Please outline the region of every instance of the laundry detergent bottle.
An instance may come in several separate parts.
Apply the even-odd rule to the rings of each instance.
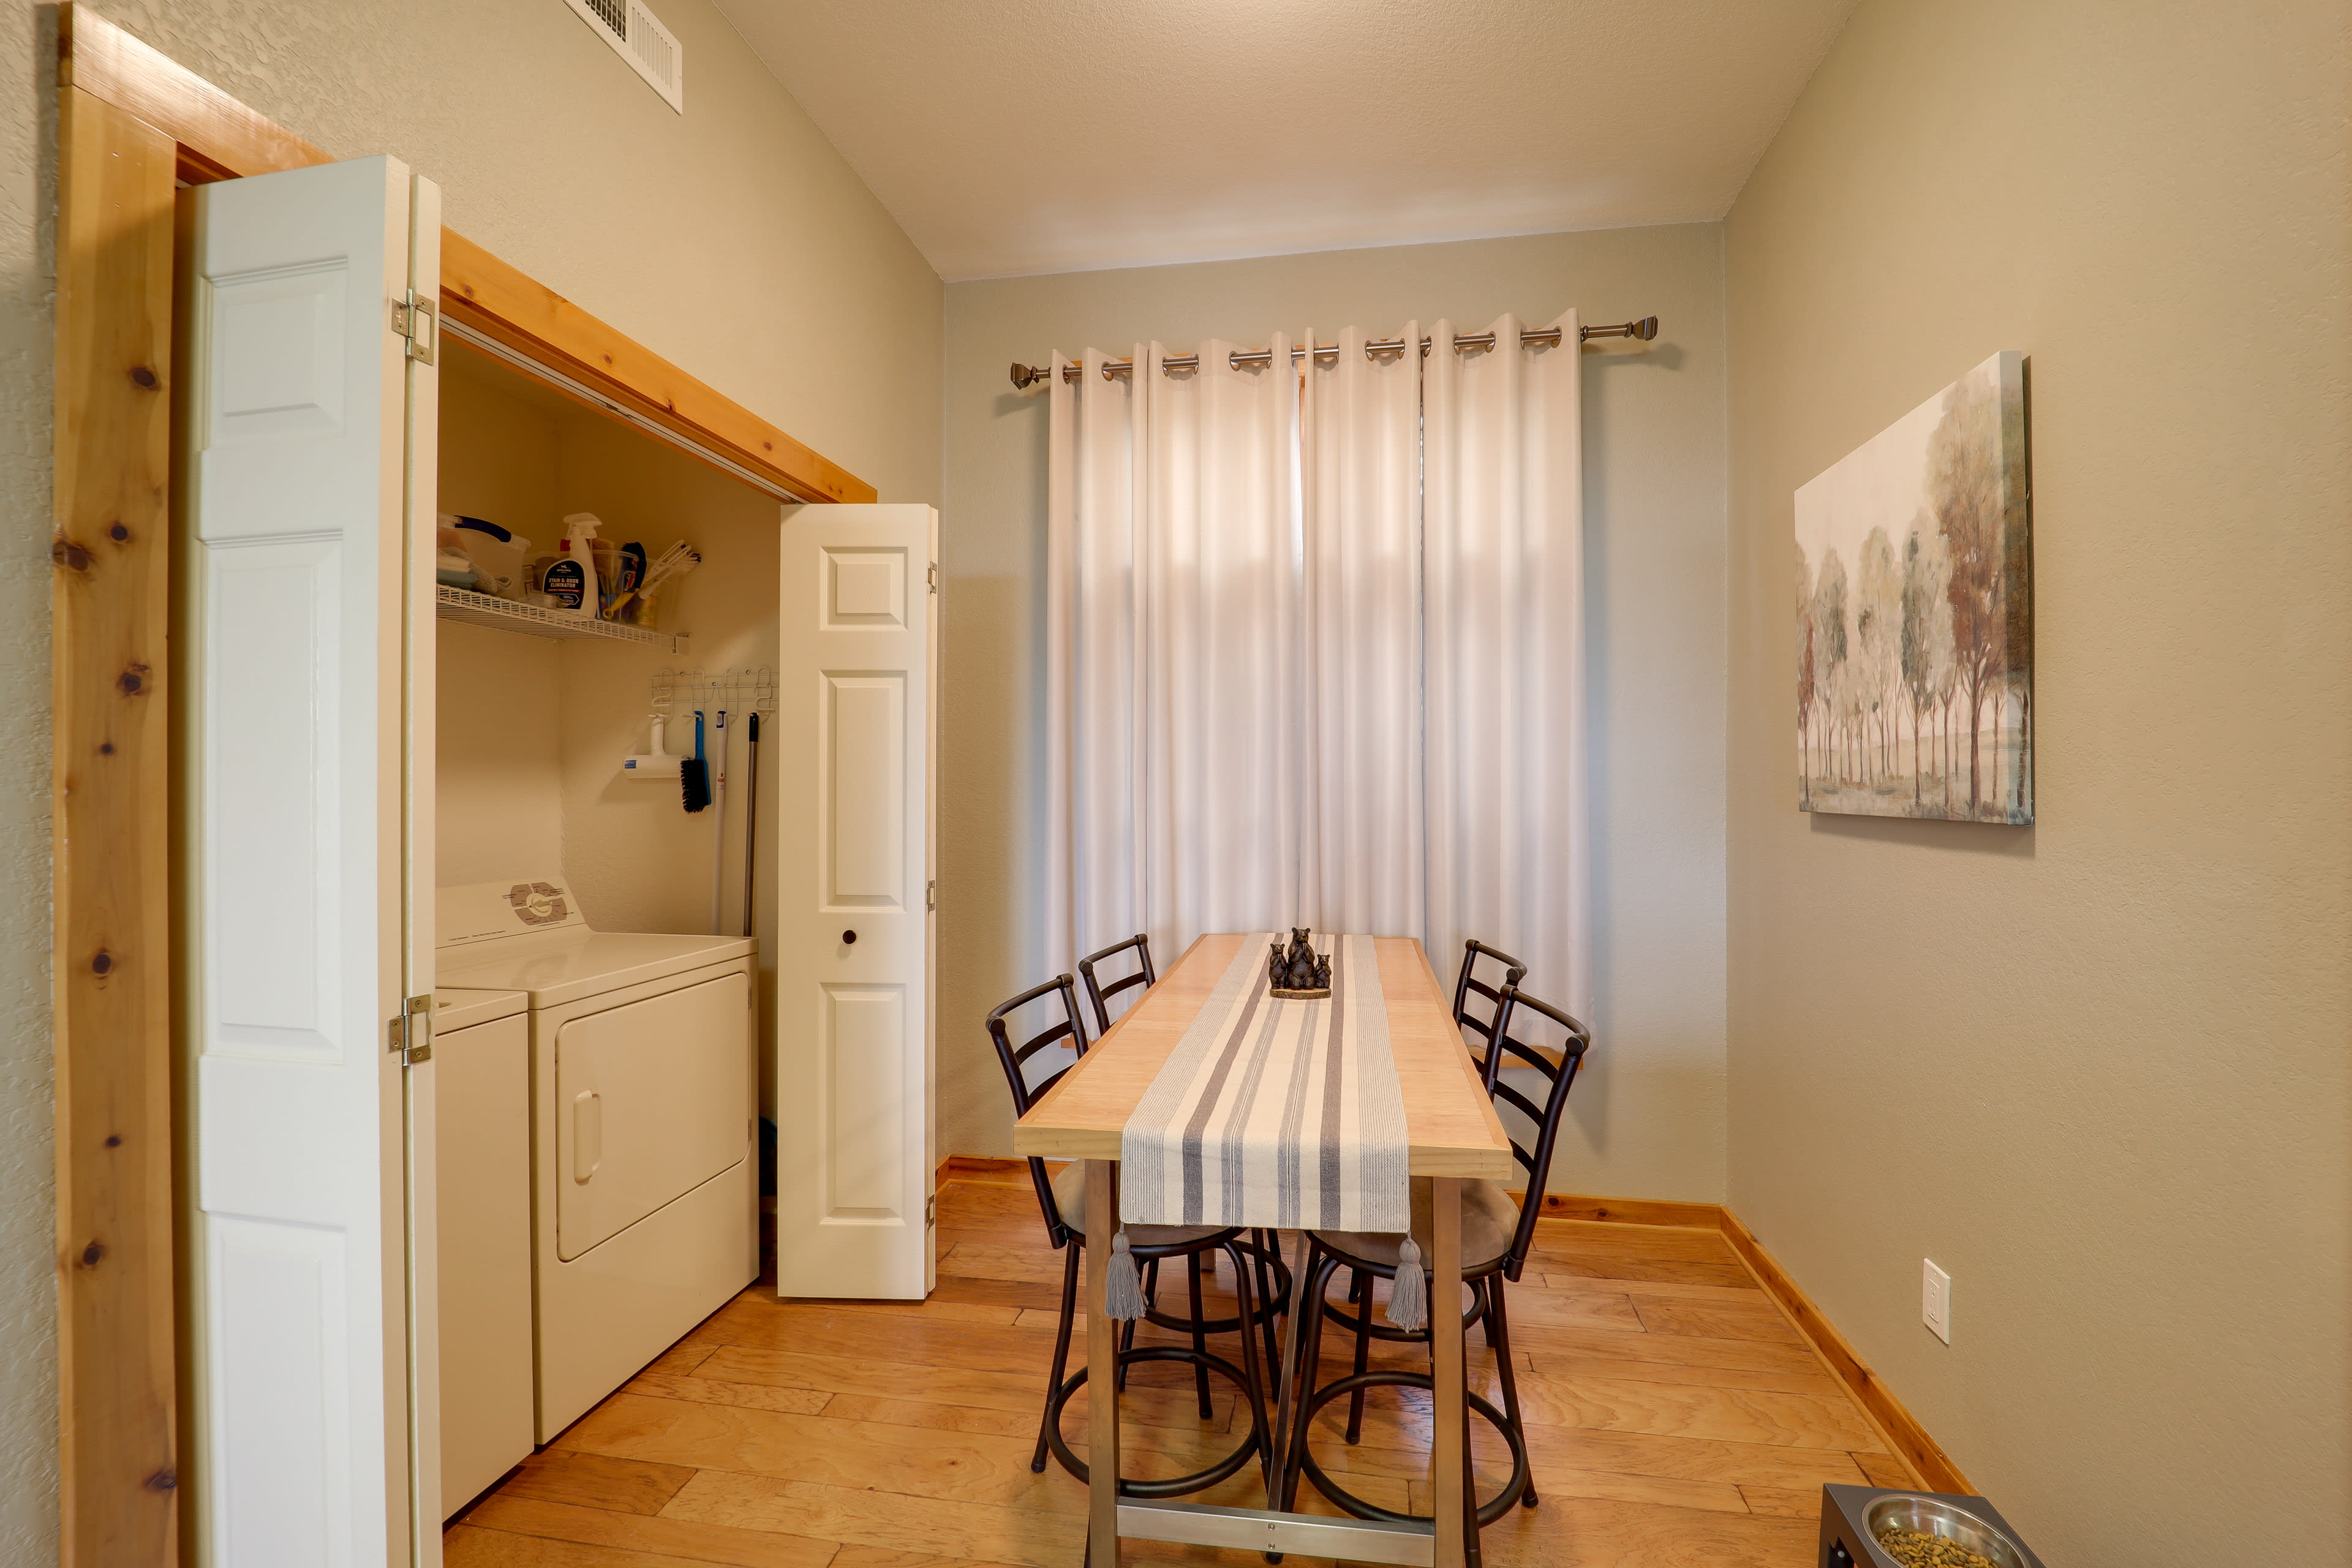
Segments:
[[[601,521],[593,514],[583,512],[565,517],[566,533],[556,557],[545,567],[541,585],[551,610],[592,617],[599,614],[598,584],[591,552]]]

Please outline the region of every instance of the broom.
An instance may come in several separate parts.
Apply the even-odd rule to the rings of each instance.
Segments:
[[[708,764],[704,756],[704,713],[697,710],[695,716],[695,755],[680,760],[680,775],[684,809],[689,813],[702,812],[712,803]]]

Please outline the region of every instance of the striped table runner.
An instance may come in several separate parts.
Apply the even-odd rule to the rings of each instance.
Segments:
[[[1410,1225],[1409,1150],[1402,1092],[1391,1050],[1373,937],[1331,938],[1332,994],[1328,1000],[1277,1000],[1269,995],[1267,953],[1276,932],[1249,936],[1122,1130],[1120,1219],[1131,1224],[1297,1228],[1402,1234]]]

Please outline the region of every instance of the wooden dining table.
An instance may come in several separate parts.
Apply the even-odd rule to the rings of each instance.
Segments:
[[[1124,1131],[1146,1091],[1248,938],[1230,933],[1202,936],[1014,1127],[1014,1147],[1019,1155],[1087,1162],[1087,1284],[1090,1495],[1088,1568],[1118,1568],[1121,1536],[1430,1568],[1462,1568],[1470,1515],[1464,1338],[1461,1319],[1460,1187],[1464,1179],[1509,1180],[1515,1170],[1512,1151],[1420,942],[1411,938],[1377,938],[1379,973],[1392,1053],[1403,1096],[1411,1174],[1433,1178],[1433,1220],[1428,1269],[1434,1402],[1431,1465],[1433,1523],[1424,1525],[1332,1519],[1265,1508],[1244,1509],[1119,1497],[1119,1426],[1115,1391],[1119,1325],[1104,1310],[1111,1237],[1118,1229],[1117,1180]],[[1321,1308],[1299,1299],[1307,1270],[1295,1266],[1285,1372],[1294,1362],[1306,1313]],[[1276,1426],[1274,1473],[1288,1435]]]

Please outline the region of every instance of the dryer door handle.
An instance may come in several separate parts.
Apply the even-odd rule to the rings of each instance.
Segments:
[[[572,1173],[575,1184],[585,1184],[593,1178],[601,1164],[602,1152],[602,1127],[601,1095],[595,1091],[583,1091],[575,1095],[573,1102]]]

